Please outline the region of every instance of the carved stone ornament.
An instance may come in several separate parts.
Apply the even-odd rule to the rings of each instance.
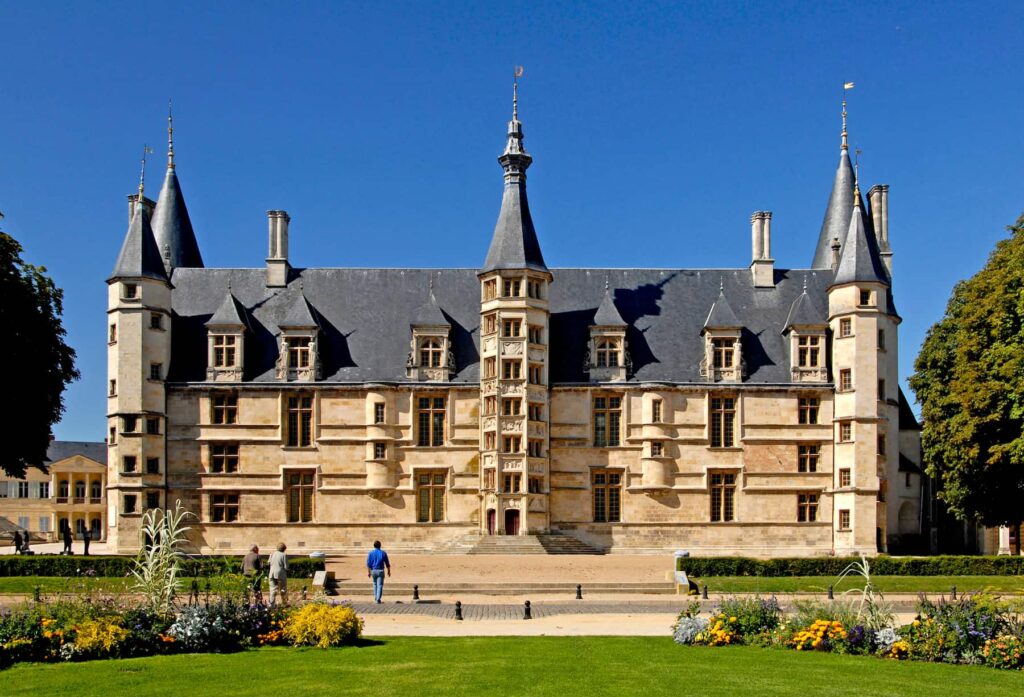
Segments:
[[[523,349],[523,344],[517,340],[513,342],[502,342],[502,351],[503,355],[522,355]]]

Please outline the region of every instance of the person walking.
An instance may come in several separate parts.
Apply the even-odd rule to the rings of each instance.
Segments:
[[[258,545],[252,545],[248,554],[243,558],[242,567],[242,573],[249,581],[249,586],[254,595],[255,602],[262,603],[262,595],[261,588],[264,575],[263,570],[263,563],[259,553]]]
[[[279,592],[282,604],[287,606],[287,573],[288,567],[287,558],[285,554],[286,546],[283,542],[277,545],[277,550],[270,555],[268,563],[269,571],[269,583],[270,589],[269,604],[273,607],[276,603],[276,599]]]
[[[23,539],[19,530],[16,530],[14,534],[13,539],[16,554],[21,554],[23,547]]]
[[[384,582],[385,568],[389,578],[391,574],[391,567],[387,553],[381,549],[381,542],[376,540],[373,544],[374,549],[369,552],[366,563],[368,571],[368,577],[372,580],[375,602],[378,604],[382,603],[382,595]]]
[[[86,528],[82,534],[83,547],[84,547],[83,555],[89,555],[89,549],[92,536],[90,529]]]
[[[70,523],[67,523],[63,529],[62,533],[62,537],[64,548],[61,553],[62,554],[73,555],[72,544],[73,537],[71,531]]]

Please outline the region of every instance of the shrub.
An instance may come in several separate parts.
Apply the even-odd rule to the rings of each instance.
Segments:
[[[131,634],[131,639],[123,651],[124,657],[138,657],[151,655],[161,651],[169,651],[169,644],[166,640],[167,634],[174,620],[174,616],[158,613],[146,608],[139,607],[126,610],[122,617],[122,624]]]
[[[220,652],[237,648],[238,643],[227,631],[221,616],[202,606],[190,606],[182,609],[167,634],[183,650],[193,652]]]
[[[39,554],[31,556],[13,555],[0,555],[0,577],[25,576],[56,577],[65,578],[88,575],[111,578],[128,576],[135,557],[123,556],[68,556]],[[230,573],[240,574],[242,557],[228,556],[196,556],[184,558],[181,562],[183,576],[217,576]],[[304,556],[288,559],[290,578],[311,578],[316,571],[323,570],[324,563]]]
[[[674,641],[679,644],[695,644],[696,638],[708,629],[708,620],[698,617],[681,617],[677,622],[674,629]]]
[[[1024,668],[1024,641],[1014,635],[1002,635],[986,642],[982,652],[987,665],[1002,669],[1017,669]]]
[[[77,651],[81,653],[83,657],[96,658],[112,658],[120,656],[124,645],[132,634],[120,624],[122,618],[112,617],[88,620],[77,627],[74,644]]]
[[[792,627],[808,627],[817,620],[838,621],[843,627],[853,627],[859,624],[856,610],[849,600],[838,599],[831,601],[812,599],[793,600],[790,623]]]
[[[839,621],[815,620],[810,626],[797,630],[789,642],[797,651],[806,650],[831,651],[836,644],[847,639],[847,633]]]
[[[738,638],[734,628],[735,617],[728,617],[723,614],[711,618],[705,631],[698,634],[695,638],[695,643],[702,643],[711,646],[719,646],[732,644],[737,642]]]
[[[727,618],[732,631],[741,637],[751,639],[757,635],[775,630],[781,623],[782,614],[778,603],[774,597],[767,599],[755,598],[730,598],[723,600],[719,608],[719,617]]]
[[[919,618],[905,629],[911,655],[926,660],[953,663],[982,663],[984,658],[982,651],[987,641],[996,637],[1004,626],[1006,609],[993,599],[983,595],[962,597],[957,600],[942,600],[934,602],[922,597],[918,603]]]
[[[349,605],[330,605],[322,603],[310,603],[287,615],[284,628],[284,635],[296,645],[305,645],[323,648],[351,643],[360,637],[363,625],[362,621]]]
[[[751,576],[774,577],[801,576],[837,576],[852,563],[862,561],[853,557],[823,557],[758,559],[739,557],[689,557],[677,559],[677,570],[685,570],[691,577],[722,576]],[[1024,575],[1024,557],[1004,556],[940,556],[913,558],[879,556],[869,560],[872,572],[877,575],[927,576],[992,575]]]

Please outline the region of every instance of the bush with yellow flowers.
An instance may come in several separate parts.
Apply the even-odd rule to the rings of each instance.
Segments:
[[[830,651],[839,642],[847,639],[847,633],[840,622],[818,619],[808,627],[797,630],[793,635],[789,642],[792,647],[799,651],[813,650],[824,651]]]
[[[996,668],[1005,669],[1024,669],[1024,640],[1014,635],[1005,634],[986,641],[983,650],[983,654],[986,664]]]
[[[123,648],[131,633],[120,624],[118,618],[105,617],[85,621],[78,625],[74,643],[76,651],[84,657],[97,658],[110,658],[120,656]]]
[[[314,646],[324,648],[354,643],[361,635],[363,627],[362,621],[351,607],[344,604],[337,605],[315,602],[306,605],[288,615],[283,628],[284,636],[296,645]]]

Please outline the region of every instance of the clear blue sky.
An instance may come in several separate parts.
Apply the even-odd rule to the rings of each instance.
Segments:
[[[104,437],[105,285],[127,226],[125,197],[135,189],[142,144],[155,148],[147,192],[155,198],[164,169],[166,99],[174,97],[178,172],[205,260],[209,266],[261,266],[266,253],[266,209],[287,209],[292,217],[291,257],[298,266],[477,266],[482,263],[499,206],[502,174],[495,160],[503,145],[513,65],[524,64],[520,111],[534,165],[530,172],[531,205],[546,259],[551,266],[741,267],[750,263],[749,216],[753,210],[773,210],[774,255],[780,268],[809,266],[838,157],[842,83],[856,81],[849,99],[851,143],[863,150],[862,182],[889,184],[896,301],[904,320],[900,333],[901,373],[906,377],[927,328],[940,317],[954,282],[973,274],[1024,207],[1020,28],[1024,25],[1024,3],[667,3],[663,4],[475,3],[54,3],[7,2],[0,6],[0,207],[4,229],[25,244],[27,260],[45,265],[66,292],[65,322],[83,376],[67,393],[67,416],[55,432],[63,440]]]

